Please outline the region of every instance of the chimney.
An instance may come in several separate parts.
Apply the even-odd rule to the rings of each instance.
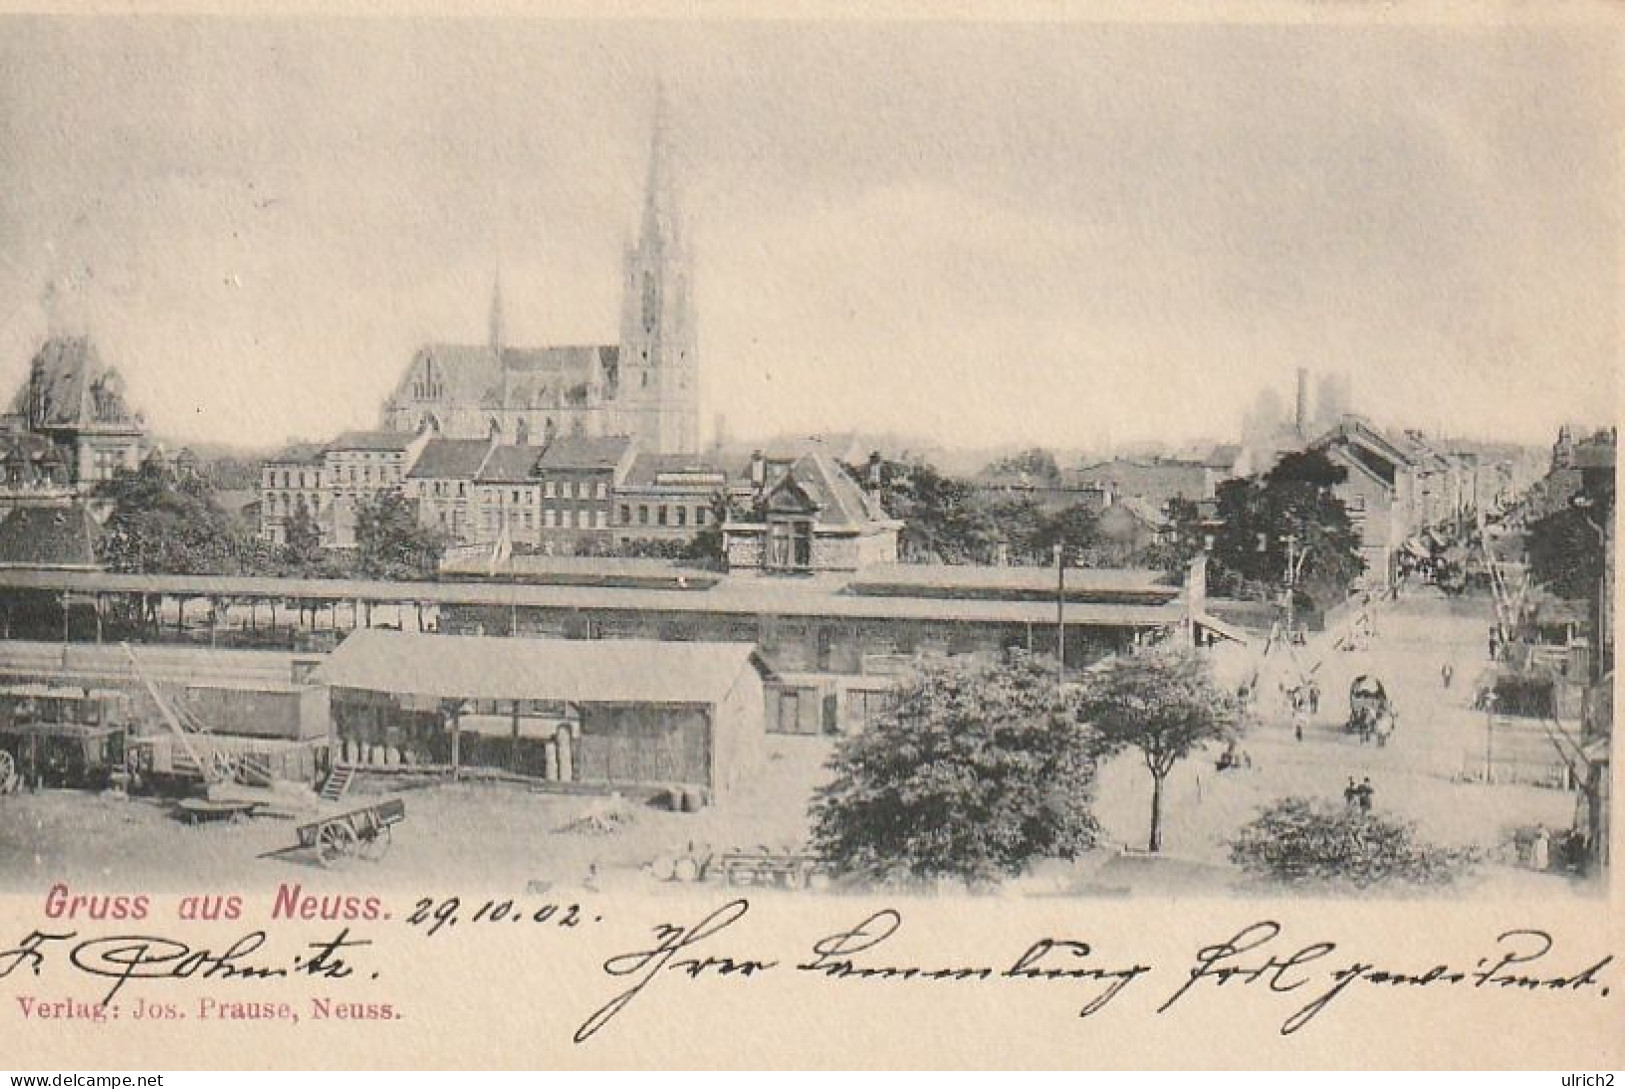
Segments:
[[[1297,435],[1301,438],[1307,437],[1309,422],[1308,410],[1309,396],[1309,378],[1307,368],[1299,367],[1296,373],[1295,430]]]
[[[873,493],[879,493],[883,484],[883,460],[879,451],[872,451],[869,456],[867,466],[867,478],[869,490]]]
[[[753,490],[759,494],[764,490],[766,479],[766,467],[763,452],[758,448],[752,453],[749,465],[749,477]]]

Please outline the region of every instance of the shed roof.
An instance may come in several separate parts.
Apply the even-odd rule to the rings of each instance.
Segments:
[[[691,643],[633,640],[577,640],[437,635],[364,629],[352,633],[321,666],[321,679],[335,687],[454,699],[536,699],[591,703],[715,703],[724,699],[747,669],[767,672],[753,645],[746,643]]]

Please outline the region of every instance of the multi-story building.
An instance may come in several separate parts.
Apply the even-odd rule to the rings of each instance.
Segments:
[[[1399,557],[1406,541],[1420,526],[1417,520],[1414,467],[1409,453],[1361,418],[1350,416],[1311,445],[1313,449],[1322,450],[1334,464],[1347,469],[1346,479],[1334,488],[1334,493],[1343,503],[1360,538],[1360,551],[1366,563],[1365,580],[1376,585],[1390,586],[1398,576]]]
[[[730,493],[729,474],[719,466],[707,465],[689,457],[639,453],[617,490],[612,524],[616,542],[623,547],[639,542],[687,542],[703,529],[716,524],[717,498],[726,499]]]
[[[616,494],[636,458],[634,445],[625,438],[562,437],[549,446],[536,464],[536,474],[541,483],[542,523],[542,544],[545,552],[567,555],[609,545],[615,539],[611,524]]]
[[[521,348],[508,345],[500,281],[493,292],[487,344],[430,344],[417,351],[383,409],[384,427],[401,431],[431,430],[446,438],[474,439],[495,436],[503,443],[548,445],[555,436],[633,436],[643,448],[664,454],[697,451],[700,383],[693,310],[691,258],[678,207],[663,111],[655,124],[641,225],[636,240],[624,255],[623,303],[619,344]]]
[[[492,439],[434,439],[429,441],[406,477],[404,495],[417,502],[420,524],[444,531],[452,541],[465,543],[475,539],[479,514],[475,493],[477,477],[497,445]]]
[[[31,361],[29,375],[14,396],[9,412],[0,422],[0,432],[5,435],[8,486],[14,470],[22,486],[70,487],[82,494],[121,470],[137,470],[144,456],[147,434],[144,418],[126,404],[124,383],[119,371],[103,362],[93,342],[87,336],[54,336],[46,340]],[[43,444],[53,448],[48,455]]]
[[[270,543],[281,545],[287,542],[286,523],[301,506],[321,525],[330,508],[322,445],[313,443],[291,444],[264,463],[261,470],[260,507],[261,537]]]
[[[497,445],[489,452],[473,481],[476,500],[474,528],[472,538],[475,543],[492,543],[503,541],[516,545],[539,546],[541,542],[541,485],[535,473],[536,464],[541,452],[537,447]]]
[[[354,431],[344,433],[325,447],[323,454],[324,481],[329,494],[328,514],[321,521],[324,543],[332,547],[354,547],[357,508],[360,503],[386,492],[402,492],[407,475],[432,436],[427,431],[415,434],[393,431]]]

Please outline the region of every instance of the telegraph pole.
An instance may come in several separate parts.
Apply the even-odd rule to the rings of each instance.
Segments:
[[[1058,688],[1064,685],[1065,671],[1065,627],[1064,610],[1065,588],[1065,552],[1063,544],[1057,543],[1052,547],[1057,571],[1057,680]]]

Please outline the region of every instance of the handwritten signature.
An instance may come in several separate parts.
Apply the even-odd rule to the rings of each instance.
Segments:
[[[354,938],[347,927],[331,939],[309,943],[291,957],[264,961],[255,957],[268,942],[266,931],[253,931],[241,937],[222,950],[195,949],[182,942],[158,936],[121,935],[78,940],[78,931],[56,932],[32,931],[17,947],[0,952],[0,980],[25,967],[40,976],[49,949],[68,944],[68,963],[84,974],[114,980],[103,1000],[110,1003],[131,980],[273,980],[294,978],[343,979],[355,974],[355,967],[344,955],[374,943],[369,939]]]

